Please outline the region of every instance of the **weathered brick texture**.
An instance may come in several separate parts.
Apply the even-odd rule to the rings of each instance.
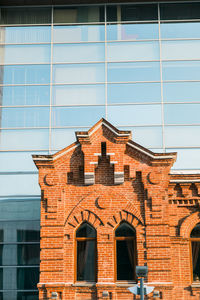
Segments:
[[[41,206],[41,257],[39,291],[39,300],[49,299],[52,291],[56,291],[61,299],[74,299],[78,300],[95,299],[102,299],[102,291],[109,291],[109,299],[140,299],[131,294],[126,288],[132,283],[115,281],[115,263],[114,237],[115,229],[123,219],[136,229],[137,251],[137,265],[147,264],[149,268],[147,281],[156,287],[161,293],[161,299],[169,300],[200,299],[200,285],[192,283],[190,239],[190,233],[194,226],[200,222],[200,175],[170,174],[170,170],[176,158],[176,153],[161,154],[152,152],[133,142],[129,131],[119,131],[106,121],[102,119],[87,132],[76,132],[77,142],[55,154],[46,156],[34,155],[33,159],[39,170],[39,181],[42,193]],[[84,220],[90,223],[97,229],[97,282],[94,284],[75,282],[75,255],[76,251],[75,238],[76,230]],[[152,293],[147,299],[153,299]]]

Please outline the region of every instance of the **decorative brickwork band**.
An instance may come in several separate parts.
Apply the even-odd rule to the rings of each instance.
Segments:
[[[114,183],[116,184],[120,184],[124,183],[124,172],[114,172]]]
[[[93,185],[95,182],[95,174],[91,172],[87,172],[89,173],[85,173],[84,176],[84,183],[87,185]]]

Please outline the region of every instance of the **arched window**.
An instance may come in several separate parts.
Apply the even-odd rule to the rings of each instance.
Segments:
[[[136,233],[134,229],[128,223],[124,222],[122,222],[115,232],[115,255],[116,263],[115,261],[116,270],[115,274],[116,274],[115,279],[118,280],[135,280],[136,255]]]
[[[76,280],[79,281],[92,281],[92,282],[96,281],[96,231],[92,226],[85,222],[80,226],[76,232]]]
[[[193,229],[190,236],[191,244],[191,251],[192,261],[193,281],[199,281],[200,279],[200,223],[193,228]]]

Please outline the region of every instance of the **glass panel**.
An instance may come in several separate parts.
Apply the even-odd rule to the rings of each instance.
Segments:
[[[200,159],[199,161],[200,153],[200,148],[194,149],[186,148],[188,149],[183,149],[177,148],[179,149],[174,148],[170,149],[168,147],[167,152],[176,152],[178,153],[176,162],[175,163],[172,168],[175,169],[195,169],[199,170],[200,168]],[[183,135],[183,140],[188,138],[186,136],[186,138]]]
[[[0,288],[2,290],[3,289],[3,269],[0,269]],[[1,296],[0,296],[0,299],[2,299],[3,300],[3,297],[1,298]],[[3,296],[3,295],[2,295]]]
[[[159,58],[159,46],[158,42],[129,42],[123,43],[118,42],[114,43],[108,43],[108,61],[117,61],[138,60],[142,60],[140,61],[149,60],[158,60]]]
[[[200,263],[200,242],[194,242],[192,241],[192,254],[193,270],[193,281],[198,281],[199,283],[200,277],[200,267],[199,269]]]
[[[158,24],[108,24],[107,27],[107,39],[110,40],[135,40],[154,39],[159,39]]]
[[[160,125],[162,121],[161,118],[161,105],[124,105],[122,106],[108,106],[108,119],[111,124],[115,124],[115,126],[146,125]]]
[[[103,25],[77,25],[71,26],[67,25],[69,26],[54,26],[54,33],[53,31],[54,42],[57,43],[66,42],[64,43],[71,42],[75,42],[96,41],[104,41],[105,39],[105,26]]]
[[[54,65],[53,70],[53,79],[55,83],[63,83],[61,84],[68,83],[89,83],[104,82],[105,78],[105,65],[103,64],[80,64],[74,65],[68,64],[70,65]]]
[[[60,107],[53,108],[53,114],[52,118],[53,122],[53,126],[86,126],[84,125],[90,126],[94,125],[100,119],[105,116],[105,107],[100,107],[96,106],[94,107],[90,106],[87,106],[83,107],[78,107],[74,108],[64,107],[60,108]]]
[[[129,224],[122,222],[124,223],[120,223],[122,224],[116,229],[115,234],[116,237],[135,237],[135,231]]]
[[[108,6],[107,9],[107,21],[135,21],[152,20],[156,20],[158,17],[158,12],[157,14],[158,9],[156,4],[152,4],[148,5],[146,4],[144,5],[126,5]]]
[[[159,62],[143,62],[133,63],[130,62],[126,63],[109,63],[108,66],[108,81],[113,82],[140,81],[159,81],[160,79],[160,67]]]
[[[200,139],[196,138],[199,136],[200,130],[200,126],[166,126],[165,129],[165,137],[166,147],[200,147]]]
[[[50,62],[50,45],[7,45],[3,46],[0,46],[0,64],[11,64],[22,63],[20,64],[27,63],[46,63]]]
[[[192,238],[200,238],[200,223],[196,225],[193,229],[190,236]]]
[[[0,87],[0,95],[1,93],[0,99],[2,96],[2,101],[1,105],[5,106],[26,105],[49,105],[50,103],[50,87],[48,86],[11,86],[7,87],[3,86],[5,87]]]
[[[164,109],[165,123],[168,124],[193,124],[197,123],[196,124],[200,123],[200,118],[199,114],[200,110],[200,104],[166,104],[164,105]]]
[[[43,149],[48,149],[49,145],[49,133],[48,129],[28,129],[24,130],[22,129],[20,130],[1,130],[0,133],[0,149],[3,150],[33,150],[31,151]]]
[[[0,66],[0,72],[1,72],[3,76],[2,77],[1,84],[48,84],[50,81],[50,65],[18,65],[12,66]]]
[[[131,84],[108,84],[108,103],[129,103],[140,102],[161,102],[161,94],[160,83],[135,83]]]
[[[105,104],[105,85],[101,84],[103,85],[65,85],[53,86],[53,104],[58,105],[64,105],[85,104]]]
[[[48,27],[44,26],[38,27],[40,26],[33,26],[35,27],[28,26],[24,27],[20,26],[21,27],[1,27],[0,30],[0,43],[12,43],[10,44],[19,43],[27,43],[50,42],[51,40],[51,28],[49,25]]]
[[[117,280],[133,280],[135,277],[134,273],[135,265],[134,241],[133,240],[121,241],[117,240],[119,241],[116,241],[117,263]]]
[[[103,22],[104,20],[104,6],[78,6],[74,7],[70,6],[72,7],[55,7],[54,10],[54,20],[53,18],[54,23],[79,23],[98,22]]]
[[[200,71],[199,73],[200,66],[200,62],[198,61],[184,61],[186,62],[181,61],[179,61],[174,62],[163,62],[163,80],[200,80]]]
[[[176,20],[195,19],[199,19],[200,3],[197,3],[193,2],[191,3],[174,3],[160,4],[160,15],[161,19],[166,20]]]
[[[200,41],[194,40],[188,40],[186,41],[162,41],[162,59],[166,59],[179,60],[184,59],[182,60],[196,59],[200,59]]]
[[[51,8],[37,7],[13,7],[15,8],[10,7],[12,8],[1,8],[0,11],[0,24],[40,24],[51,23]]]
[[[40,263],[40,245],[38,244],[34,244],[36,245],[17,245],[18,264],[19,265],[39,265]]]
[[[0,230],[0,242],[3,242],[4,240],[4,232],[1,228]]]
[[[30,152],[1,152],[0,155],[0,160],[1,172],[7,172],[26,171],[38,171],[33,161],[32,156],[32,151]],[[49,153],[47,152],[36,152],[38,153],[33,153],[35,154],[44,155]]]
[[[56,150],[60,150],[66,147],[66,141],[69,146],[70,144],[76,142],[75,131],[79,131],[81,130],[86,131],[90,128],[71,128],[69,129],[52,129],[52,146],[51,144],[52,149]]]
[[[20,201],[10,201],[3,204],[5,205],[0,204],[4,212],[5,216],[0,218],[6,220],[0,222],[0,226],[4,233],[4,243],[28,242],[38,242],[40,241],[39,237],[40,223],[41,222],[32,220],[37,217],[38,221],[40,217],[40,201],[35,201],[34,206],[32,201],[30,200],[31,204],[28,203],[29,200],[26,201]],[[33,209],[33,213],[29,221],[24,221],[31,215],[28,211],[28,208]],[[22,209],[24,203],[24,209],[22,213],[20,213],[20,208]],[[11,210],[9,205],[15,205]],[[12,221],[15,219],[21,219],[21,221]],[[20,207],[18,210],[17,206],[18,202]],[[17,216],[17,212],[19,212],[20,216]],[[7,207],[8,212],[5,211]],[[28,215],[26,217],[25,211]],[[17,261],[17,258],[14,259]],[[17,251],[17,247],[15,250]]]
[[[95,267],[96,253],[96,241],[77,241],[77,281],[95,281],[96,273]]]
[[[44,127],[49,125],[49,108],[45,107],[27,107],[25,108],[2,108],[1,111],[1,125],[0,125],[2,128],[27,127]]]
[[[133,141],[147,148],[157,148],[162,147],[162,127],[153,127],[147,126],[149,127],[126,127],[126,129],[126,130],[130,130],[132,131]],[[123,127],[122,126],[121,130],[124,130],[125,128]]]
[[[24,174],[22,175],[0,175],[1,183],[1,195],[5,196],[12,195],[38,195],[42,194],[38,183],[38,174]]]
[[[164,83],[163,86],[163,93],[164,101],[167,102],[185,102],[183,101],[190,102],[199,102],[200,100],[199,94],[200,88],[200,82],[175,82],[171,83]]]
[[[83,223],[78,229],[76,232],[76,237],[83,237],[92,238],[96,238],[96,231],[92,226],[87,223]]]
[[[37,284],[39,281],[39,268],[18,268],[17,271],[17,288],[23,290],[28,290],[37,289]]]
[[[103,44],[56,44],[58,45],[54,45],[53,56],[53,61],[54,63],[75,62],[89,62],[100,61],[104,61],[105,53],[105,45]]]
[[[161,38],[165,39],[166,38],[200,38],[200,23],[198,22],[183,22],[185,23],[180,22],[178,23],[161,23]]]
[[[39,297],[38,292],[17,292],[17,300],[38,300]]]

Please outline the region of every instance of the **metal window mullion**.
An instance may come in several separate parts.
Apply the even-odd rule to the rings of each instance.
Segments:
[[[104,12],[105,16],[104,14],[105,21],[104,19],[105,33],[105,119],[107,119],[107,108],[108,98],[107,100],[108,94],[108,70],[107,53],[107,7],[105,4],[104,8]]]
[[[162,67],[162,47],[161,36],[160,19],[160,6],[158,2],[158,17],[159,35],[159,42],[160,60],[160,76],[161,94],[161,109],[162,127],[162,144],[164,153],[166,151],[165,142],[165,136],[164,113],[164,108],[163,91],[163,84]]]
[[[54,30],[53,23],[53,12],[54,10],[52,5],[51,10],[51,49],[50,66],[50,95],[49,102],[50,100],[49,107],[49,154],[51,153],[51,149],[52,131],[52,92],[53,84],[52,86],[53,76],[53,28]]]

